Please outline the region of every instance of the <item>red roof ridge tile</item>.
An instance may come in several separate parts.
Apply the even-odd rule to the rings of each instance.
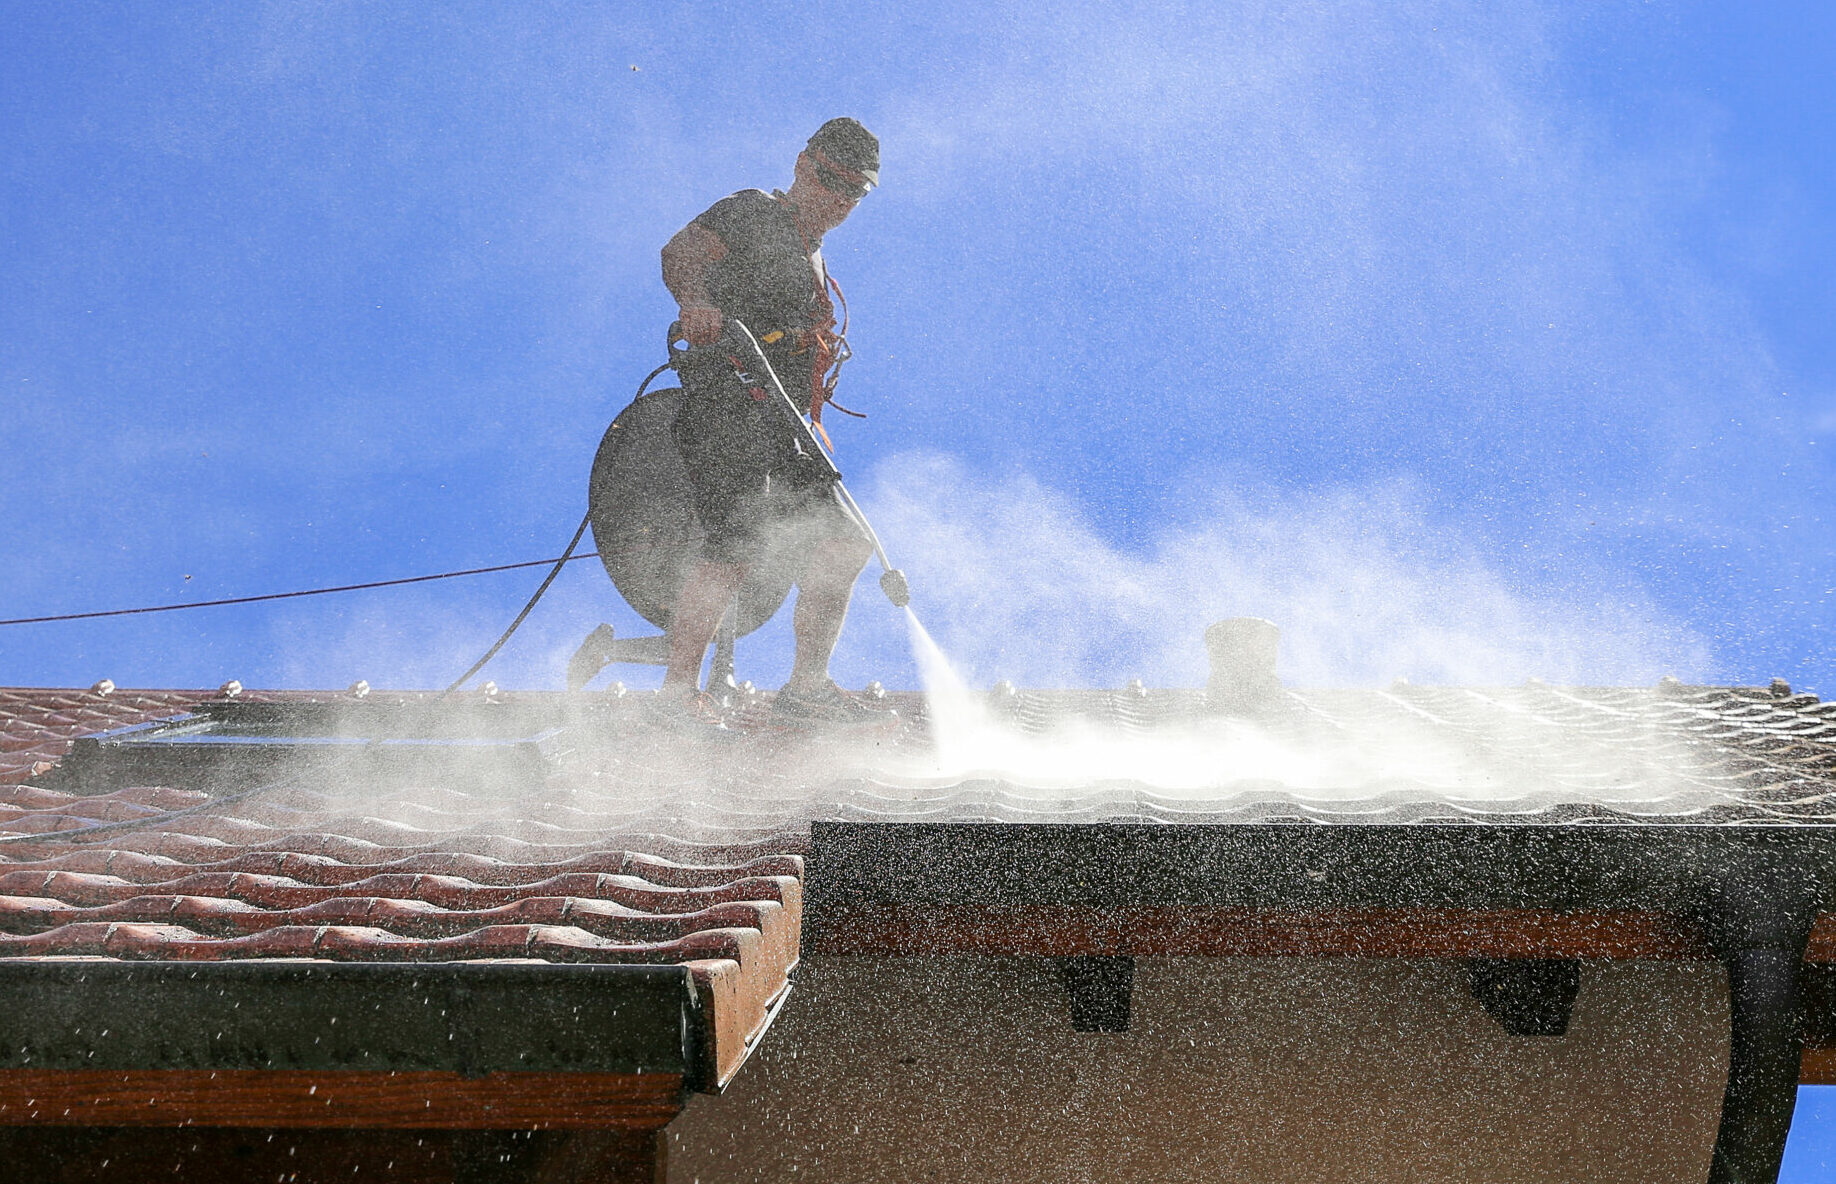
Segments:
[[[698,930],[665,942],[624,942],[600,938],[577,926],[553,924],[492,924],[451,936],[426,939],[402,936],[376,926],[340,924],[284,924],[236,937],[212,938],[178,924],[82,921],[27,935],[0,934],[0,958],[96,954],[128,960],[216,961],[246,958],[311,958],[368,961],[466,961],[512,957],[568,962],[677,963],[701,959],[730,959],[745,966],[759,961],[766,952],[759,930],[733,927]]]
[[[732,901],[691,912],[645,913],[610,902],[558,896],[524,897],[491,908],[449,909],[423,900],[372,896],[330,897],[297,907],[267,908],[227,896],[148,894],[95,906],[74,905],[48,897],[0,896],[0,932],[27,934],[87,923],[177,924],[204,936],[233,936],[289,926],[371,926],[401,937],[430,938],[459,936],[483,928],[506,924],[551,925],[579,928],[601,939],[638,944],[667,942],[712,929],[766,930],[771,924],[768,914],[783,912],[783,905],[768,901]]]
[[[147,896],[218,896],[268,908],[298,908],[329,899],[366,898],[417,900],[444,908],[500,907],[516,900],[540,897],[563,897],[611,902],[649,916],[692,914],[721,904],[760,901],[788,904],[798,899],[799,881],[793,877],[745,877],[710,887],[679,889],[662,888],[634,878],[594,873],[567,873],[544,880],[512,885],[489,885],[451,876],[389,874],[333,884],[310,884],[288,877],[249,872],[203,871],[156,882],[135,881],[102,873],[17,869],[0,873],[0,894],[22,891],[80,907],[96,907]]]

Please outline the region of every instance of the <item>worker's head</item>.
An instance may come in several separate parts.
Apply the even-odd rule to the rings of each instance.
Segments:
[[[839,225],[868,190],[878,184],[879,144],[876,137],[855,120],[844,117],[828,120],[810,139],[798,158],[790,197],[818,234]]]

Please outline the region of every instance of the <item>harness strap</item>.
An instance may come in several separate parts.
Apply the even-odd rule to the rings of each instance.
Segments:
[[[826,261],[821,261],[812,271],[816,312],[812,325],[801,338],[800,346],[812,352],[809,414],[812,425],[825,444],[833,451],[833,445],[821,421],[824,405],[833,405],[838,411],[855,418],[866,418],[865,414],[850,410],[834,400],[834,391],[838,381],[841,367],[852,355],[846,337],[849,321],[847,303],[838,282],[828,273]],[[806,255],[814,262],[819,258],[801,225],[796,225],[794,212],[793,222]],[[837,329],[836,306],[839,302],[842,321]]]

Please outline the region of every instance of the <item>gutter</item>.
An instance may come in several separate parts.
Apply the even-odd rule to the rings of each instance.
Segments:
[[[1727,974],[1730,1005],[1730,1044],[1728,1076],[1709,1178],[1710,1184],[1745,1184],[1777,1181],[1792,1118],[1803,1058],[1805,954],[1820,906],[1828,904],[1811,870],[1776,861],[1742,866],[1723,883],[1704,918],[1704,929]]]

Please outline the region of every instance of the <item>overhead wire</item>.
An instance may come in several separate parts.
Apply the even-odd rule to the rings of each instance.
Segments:
[[[443,699],[457,690],[494,657],[502,649],[531,613],[567,563],[574,557],[572,553],[590,524],[591,514],[583,518],[562,556],[555,560],[552,568],[522,609],[490,648],[463,674],[446,687],[439,698]]]
[[[210,601],[0,620],[0,626],[92,619],[259,602],[397,586],[553,564],[549,572],[521,610],[491,647],[462,675],[441,692],[440,699],[448,697],[499,653],[536,607],[566,564],[575,560],[598,557],[597,551],[574,554],[591,522],[590,512],[580,523],[561,557],[395,579]],[[297,773],[186,807],[169,810],[141,818],[112,821],[35,834],[0,835],[0,847],[38,843],[70,841],[93,835],[139,830],[234,803],[298,782],[303,775]],[[652,381],[673,364],[673,359],[649,373],[640,384],[634,399],[642,397]]]
[[[0,626],[35,624],[94,619],[253,603],[405,585],[535,567],[596,557],[598,552],[592,551],[549,558],[407,577],[285,592],[122,609],[105,610],[8,619],[0,619]]]
[[[444,689],[438,698],[442,700],[451,695],[501,651],[538,604],[565,565],[573,556],[573,552],[591,523],[592,514],[590,509],[584,516],[562,555],[514,619],[488,650],[463,674]],[[665,371],[673,367],[676,360],[673,356],[652,371],[642,380],[633,398],[633,402],[643,398],[651,382]]]
[[[590,523],[590,515],[583,519],[563,554],[558,557],[391,579],[284,592],[130,608],[0,619],[0,627],[97,619],[254,603],[399,586],[549,565],[554,566],[525,607],[484,656],[444,692],[454,691],[498,653],[524,621],[568,562],[600,556],[597,551],[573,553]],[[674,364],[673,359],[650,372],[641,383],[634,398],[641,398],[653,380]]]

